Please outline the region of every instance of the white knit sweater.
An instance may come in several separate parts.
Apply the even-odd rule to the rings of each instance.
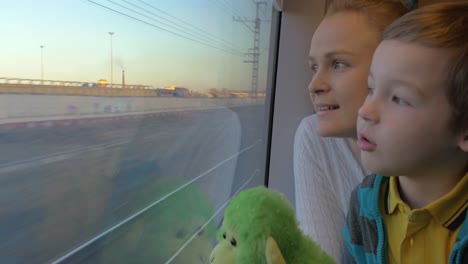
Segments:
[[[350,193],[355,186],[363,179],[367,172],[354,152],[351,147],[351,140],[342,138],[326,138],[319,136],[316,132],[316,116],[312,115],[303,119],[296,132],[294,146],[294,168],[296,213],[302,230],[313,239],[319,243],[322,248],[337,260],[343,262],[344,241],[342,235],[345,216],[348,209]]]

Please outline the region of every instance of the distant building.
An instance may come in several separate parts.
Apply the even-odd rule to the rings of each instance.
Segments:
[[[101,88],[107,88],[108,84],[107,80],[103,79],[99,79],[101,80],[98,80],[98,87]]]
[[[157,87],[156,92],[158,96],[162,96],[183,97],[191,97],[192,94],[191,93],[188,88],[181,87],[177,87],[173,85],[173,86],[166,88],[158,88]]]
[[[174,92],[174,96],[179,97],[190,97],[191,95],[191,94],[188,88],[179,87],[175,87]]]
[[[157,96],[166,97],[173,97],[174,95],[175,90],[170,89],[158,88],[156,90]]]

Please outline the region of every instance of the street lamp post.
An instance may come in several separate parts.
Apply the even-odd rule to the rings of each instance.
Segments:
[[[114,33],[115,32],[108,32],[108,33],[110,36],[110,77],[111,75],[110,80],[110,86],[112,86],[113,80],[113,52],[112,41],[112,37]]]
[[[44,76],[44,71],[43,56],[43,48],[46,46],[42,45],[40,46],[41,50],[41,83],[43,82]]]

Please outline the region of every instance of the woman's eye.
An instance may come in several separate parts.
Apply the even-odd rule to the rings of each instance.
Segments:
[[[333,64],[333,68],[335,69],[339,69],[343,68],[347,66],[345,63],[339,61],[335,61]]]
[[[311,66],[311,69],[315,74],[318,70],[318,65],[315,64]]]
[[[374,88],[368,87],[368,95],[373,95],[374,92]]]

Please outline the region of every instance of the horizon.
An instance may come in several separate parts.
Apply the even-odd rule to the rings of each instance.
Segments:
[[[231,2],[220,0],[208,0],[200,1],[180,0],[176,1],[76,0],[71,1],[49,0],[37,1],[27,0],[4,3],[4,14],[0,19],[6,26],[0,52],[0,77],[11,78],[89,82],[96,82],[101,79],[117,84],[121,84],[121,72],[125,70],[125,83],[160,88],[175,85],[197,91],[212,89],[250,90],[253,64],[244,62],[250,59],[244,53],[253,47],[253,34],[246,29],[247,22],[234,21],[233,17],[229,16],[229,11],[247,19],[255,18],[255,4],[249,0]],[[264,90],[266,85],[266,70],[269,40],[269,24],[262,21],[260,39],[260,54],[258,90]],[[271,1],[263,16],[268,21]],[[111,57],[113,70],[111,76]]]

